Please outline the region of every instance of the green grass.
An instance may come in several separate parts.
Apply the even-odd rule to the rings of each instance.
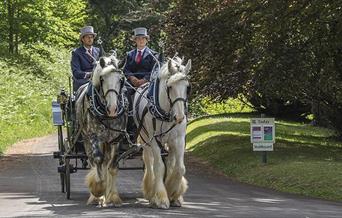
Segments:
[[[276,142],[274,146],[274,151],[268,153],[268,164],[261,164],[261,152],[253,152],[250,140],[250,127],[249,118],[254,116],[250,114],[225,115],[224,117],[215,116],[204,118],[192,121],[188,126],[187,133],[187,148],[193,154],[205,160],[222,171],[228,176],[242,182],[270,188],[281,191],[332,200],[342,201],[342,142],[337,140],[334,132],[328,129],[310,126],[305,124],[285,121],[276,121]]]
[[[2,69],[0,78],[0,154],[4,153],[8,146],[20,140],[50,133],[55,130],[51,122],[51,101],[57,93],[60,88],[66,85],[70,67],[69,60],[69,52],[66,50],[63,51],[52,48],[46,48],[39,45],[30,49],[22,49],[22,56],[12,57],[0,57],[0,68]]]

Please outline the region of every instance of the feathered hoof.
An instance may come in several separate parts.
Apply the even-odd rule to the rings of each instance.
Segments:
[[[150,205],[151,208],[160,209],[169,209],[169,207],[170,207],[168,203],[164,202],[165,203],[156,204],[155,202],[151,202]]]
[[[90,196],[87,201],[87,205],[97,205],[99,203],[99,199],[93,195],[91,193]]]
[[[183,196],[179,196],[178,199],[170,199],[170,207],[182,207],[184,200],[183,201]]]
[[[182,207],[182,205],[181,201],[177,200],[173,200],[171,201],[170,202],[170,207]]]
[[[118,194],[112,194],[109,199],[108,202],[109,203],[113,206],[116,207],[121,207],[122,205],[122,201]]]
[[[166,197],[161,197],[165,195],[161,194],[163,193],[159,193],[159,195],[155,195],[150,202],[150,205],[152,208],[167,209],[170,207],[170,203],[166,195],[165,196]]]

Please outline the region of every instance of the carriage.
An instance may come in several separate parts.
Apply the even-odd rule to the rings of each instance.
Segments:
[[[58,151],[54,152],[53,157],[59,160],[58,172],[60,175],[61,191],[66,193],[66,197],[70,200],[70,175],[80,170],[90,169],[86,177],[86,181],[90,194],[88,204],[97,201],[102,207],[110,204],[118,206],[122,203],[116,187],[117,170],[129,170],[144,169],[143,188],[143,195],[150,203],[154,207],[167,209],[171,206],[182,206],[183,196],[187,188],[187,182],[184,176],[185,172],[184,159],[186,124],[187,98],[189,90],[189,84],[187,75],[191,67],[191,59],[186,65],[182,65],[183,59],[178,57],[170,58],[155,74],[149,84],[136,90],[132,104],[132,111],[128,112],[126,100],[122,91],[125,82],[125,78],[119,66],[116,55],[108,57],[101,57],[94,71],[90,82],[86,85],[76,94],[62,90],[52,104],[53,120],[58,130]],[[134,116],[134,121],[138,128],[138,143],[133,143],[127,131],[127,116]],[[138,167],[121,167],[120,162],[141,157],[145,163]],[[101,144],[103,158],[99,161],[89,152],[94,144]],[[99,106],[103,100],[105,105]]]
[[[58,151],[53,152],[53,158],[58,159],[58,164],[57,171],[60,176],[61,192],[66,193],[66,198],[70,200],[71,190],[71,174],[75,173],[79,170],[89,170],[88,157],[85,151],[82,139],[81,140],[80,133],[76,127],[75,104],[75,93],[72,93],[71,83],[69,78],[69,93],[62,88],[56,98],[52,103],[52,108],[53,124],[57,127],[58,147]],[[126,166],[125,161],[133,159],[141,159],[141,148],[135,145],[131,142],[123,139],[127,135],[124,135],[120,143],[118,157],[116,161],[120,170],[143,170],[143,165],[141,161],[141,166],[135,164],[135,166]]]

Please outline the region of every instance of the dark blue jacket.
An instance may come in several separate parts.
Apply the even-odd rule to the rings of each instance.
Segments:
[[[149,81],[152,70],[156,62],[157,61],[153,58],[152,53],[157,59],[158,57],[158,53],[154,51],[147,47],[146,47],[143,54],[142,55],[142,59],[141,61],[138,65],[135,60],[137,53],[137,49],[131,50],[131,51],[127,53],[126,62],[124,69],[125,76],[128,78],[130,76],[134,76],[138,78],[139,79],[143,79],[143,78]]]
[[[86,72],[92,72],[96,64],[95,60],[89,56],[86,52],[86,49],[82,46],[72,51],[71,67],[72,71],[73,79],[73,90],[76,91],[81,86],[89,81],[89,79],[85,79],[85,76]],[[100,49],[96,47],[92,47],[92,54],[95,59],[98,60],[100,56]]]

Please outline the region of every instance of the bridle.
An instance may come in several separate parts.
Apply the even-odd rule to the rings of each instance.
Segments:
[[[103,94],[99,96],[103,96],[103,100],[106,106],[107,103],[106,98],[106,97],[109,93],[114,92],[118,99],[119,99],[120,94],[122,91],[124,79],[122,75],[122,78],[120,78],[120,89],[118,93],[118,91],[114,89],[109,89],[105,91],[107,92],[104,92],[103,87],[103,81],[104,81],[102,77],[100,77],[100,85],[99,89],[101,90],[101,94]],[[118,69],[114,71],[109,72],[112,73],[118,73],[123,75],[123,74],[122,70]],[[101,100],[102,102],[102,99]]]
[[[170,89],[172,88],[166,85],[166,90],[168,99],[170,105],[170,109],[168,113],[171,114],[172,110],[172,109],[177,102],[179,101],[183,102],[184,105],[185,115],[187,115],[188,109],[187,102],[188,104],[188,96],[190,93],[190,84],[187,88],[186,98],[180,97],[178,97],[173,100],[171,99],[170,94]],[[186,77],[180,80],[184,80],[188,81],[188,79]],[[167,84],[168,81],[166,81],[166,84]]]
[[[99,90],[94,87],[94,85],[92,85],[92,92],[91,99],[92,97],[91,105],[92,103],[91,107],[93,112],[93,114],[97,117],[107,118],[105,119],[111,118],[105,113],[107,113],[106,106],[107,104],[106,97],[109,93],[114,92],[117,97],[117,99],[119,103],[117,104],[118,110],[117,117],[118,117],[123,114],[123,113],[125,109],[125,102],[124,97],[122,91],[124,80],[124,79],[123,75],[121,79],[120,77],[120,90],[118,91],[114,89],[109,89],[104,92],[103,87],[103,79],[101,76],[100,79]],[[122,74],[122,70],[118,69],[117,70],[109,72],[110,73],[117,73]],[[98,98],[99,102],[95,100]]]

